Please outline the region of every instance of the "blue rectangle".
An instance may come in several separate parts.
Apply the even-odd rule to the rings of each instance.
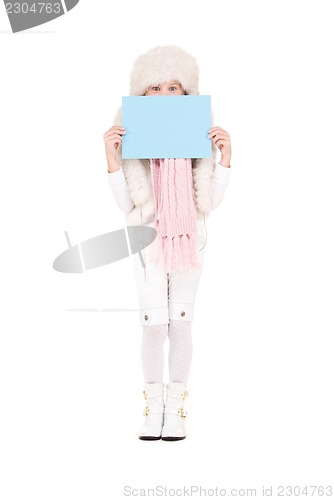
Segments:
[[[185,96],[127,96],[122,98],[122,126],[127,130],[122,139],[122,158],[127,159],[180,158],[210,158],[212,154],[211,139],[208,138],[208,132],[211,127],[211,96]]]

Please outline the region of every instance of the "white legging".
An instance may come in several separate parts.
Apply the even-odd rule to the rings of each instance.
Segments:
[[[186,385],[188,380],[192,357],[192,336],[191,331],[192,321],[187,321],[171,320],[168,324],[147,326],[143,327],[141,353],[142,365],[145,383],[163,382],[164,368],[164,346],[167,335],[169,339],[169,353],[168,357],[169,377],[169,382],[182,382]]]
[[[146,269],[144,270],[138,253],[134,258],[134,267],[140,307],[140,323],[143,328],[141,352],[141,357],[145,383],[158,382],[163,382],[164,360],[164,346],[167,335],[169,339],[169,353],[168,357],[169,373],[169,381],[187,383],[192,357],[192,322],[194,314],[194,303],[203,266],[204,248],[206,238],[203,229],[203,222],[198,220],[197,240],[198,256],[200,265],[198,269],[187,271],[165,273],[155,265],[150,258],[149,246],[144,252]],[[147,225],[153,227],[153,223]]]

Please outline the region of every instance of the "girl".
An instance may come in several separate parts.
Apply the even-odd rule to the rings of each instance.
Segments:
[[[229,181],[230,171],[231,146],[229,134],[217,125],[208,131],[208,137],[212,139],[212,159],[199,159],[123,160],[121,152],[122,137],[127,131],[122,127],[121,108],[115,118],[115,125],[104,134],[109,183],[118,205],[126,213],[126,220],[129,225],[144,225],[156,228],[157,238],[145,250],[145,267],[137,254],[133,260],[140,307],[140,323],[142,327],[141,357],[144,377],[145,421],[139,432],[139,439],[175,441],[186,438],[184,401],[188,395],[187,385],[192,357],[192,339],[191,332],[195,298],[203,264],[203,258],[205,217],[220,204]],[[131,77],[130,95],[198,95],[198,67],[194,57],[174,45],[155,48],[142,55],[135,61]],[[164,359],[164,344],[168,335],[169,341],[169,382],[166,386],[166,402],[164,398],[165,385],[163,381]],[[215,156],[220,149],[220,161],[216,163]]]

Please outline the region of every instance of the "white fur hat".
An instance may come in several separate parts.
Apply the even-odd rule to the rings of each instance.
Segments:
[[[133,69],[131,74],[130,91],[130,95],[142,96],[149,87],[155,84],[177,80],[189,95],[199,95],[198,87],[199,71],[198,65],[194,57],[177,46],[158,46],[139,56],[134,63]]]

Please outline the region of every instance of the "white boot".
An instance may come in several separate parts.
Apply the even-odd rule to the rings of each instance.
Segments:
[[[184,409],[184,402],[188,394],[185,384],[176,382],[173,382],[166,385],[166,394],[167,394],[165,407],[164,422],[162,433],[162,440],[171,441],[186,439],[186,432],[185,419],[187,415]]]
[[[164,383],[149,383],[145,385],[145,389],[143,392],[146,402],[146,406],[144,410],[145,421],[139,432],[139,439],[146,440],[156,440],[161,439],[161,437],[164,415]]]

